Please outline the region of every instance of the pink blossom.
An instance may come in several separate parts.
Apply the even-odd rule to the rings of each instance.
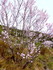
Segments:
[[[4,4],[8,1],[7,0],[3,0],[2,4],[3,2],[3,5],[6,5]]]

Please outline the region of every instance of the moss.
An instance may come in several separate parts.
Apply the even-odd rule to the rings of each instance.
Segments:
[[[0,34],[1,34],[3,30],[1,24],[0,27]]]
[[[38,47],[42,45],[42,42],[39,42],[35,43],[35,46]]]
[[[48,62],[47,64],[50,69],[53,70],[53,62]]]

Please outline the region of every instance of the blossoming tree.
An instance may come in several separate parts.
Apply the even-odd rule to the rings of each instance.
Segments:
[[[48,18],[48,13],[47,15],[46,11],[41,10],[40,11],[36,5],[36,1],[34,0],[11,0],[13,1],[5,0],[0,0],[0,25],[4,26],[2,27],[4,28],[0,27],[1,31],[0,29],[1,32],[0,33],[2,36],[1,36],[3,39],[4,40],[0,39],[0,46],[1,46],[0,50],[0,54],[3,60],[4,57],[4,60],[11,62],[10,67],[13,65],[15,65],[12,67],[15,67],[14,70],[15,70],[15,69],[17,65],[18,67],[19,65],[22,69],[20,70],[25,69],[29,64],[29,66],[33,64],[35,59],[38,61],[39,59],[43,60],[42,62],[44,65],[45,61],[44,63],[44,57],[40,55],[45,55],[47,57],[45,54],[46,53],[44,52],[48,53],[48,49],[41,44],[41,42],[37,42],[37,40],[36,36],[41,37],[43,36],[41,35],[39,36],[35,34],[34,36],[34,32],[35,33],[34,31],[43,32],[41,31],[43,30],[45,25],[48,27],[47,32],[52,26],[48,24],[46,24],[46,22]],[[19,31],[18,29],[22,30],[21,31],[21,38],[19,35],[18,37]],[[9,65],[7,64],[6,66],[7,70],[9,70],[8,67]],[[37,66],[42,66],[38,63],[39,65]],[[34,70],[33,68],[30,70]],[[11,33],[15,32],[14,33],[14,34]],[[26,69],[29,70],[29,69],[30,68]],[[6,63],[5,61],[4,64]],[[31,33],[32,31],[32,35]],[[40,60],[39,62],[41,62]],[[11,70],[13,70],[12,68]],[[47,52],[46,51],[47,49]]]

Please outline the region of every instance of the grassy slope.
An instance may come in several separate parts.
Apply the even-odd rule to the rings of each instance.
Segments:
[[[3,69],[8,70],[23,70],[22,66],[23,68],[24,64],[31,58],[27,59],[24,59],[19,55],[15,53],[19,52],[20,54],[23,53],[27,54],[28,50],[29,49],[25,48],[27,45],[28,44],[26,44],[21,43],[23,39],[25,43],[26,42],[29,40],[30,40],[30,38],[25,36],[23,38],[22,31],[23,30],[10,29],[10,32],[9,39],[5,39],[3,40],[3,35],[1,35],[2,30],[3,32],[2,26],[0,26],[0,70],[5,70]],[[53,48],[49,48],[44,46],[40,48],[40,54],[37,54],[39,55],[35,58],[34,58],[33,62],[28,64],[26,68],[24,70],[45,70],[46,68],[50,70],[53,70]],[[42,46],[41,42],[42,43],[43,42],[38,41],[38,42],[34,44],[38,47],[41,45]],[[53,39],[49,37],[45,37],[48,35],[44,34],[46,35],[41,38],[43,39],[48,38],[46,39],[51,40]],[[19,33],[17,37],[15,36],[15,32],[13,31],[17,31]],[[34,38],[33,36],[32,42],[34,42],[34,39],[38,37],[36,35]],[[34,56],[34,53],[31,55]],[[35,33],[40,34],[38,32]],[[5,43],[4,41],[5,40]]]

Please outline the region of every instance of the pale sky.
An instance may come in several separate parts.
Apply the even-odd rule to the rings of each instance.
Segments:
[[[53,0],[36,0],[36,4],[39,9],[42,10],[43,8],[44,12],[46,10],[47,14],[48,12],[49,17],[48,21],[46,22],[51,23],[53,24]],[[13,2],[15,0],[7,0]],[[44,30],[45,31],[48,29],[45,27]],[[27,0],[25,0],[25,1],[26,1]],[[20,27],[21,27],[21,26],[20,25]]]
[[[36,0],[36,4],[41,11],[43,8],[44,12],[46,10],[49,16],[49,18],[47,22],[52,23],[53,23],[53,0]],[[14,1],[12,0],[7,0],[12,2]]]
[[[39,9],[41,9],[46,10],[49,16],[48,22],[51,23],[53,23],[53,0],[36,0],[37,5]]]
[[[46,10],[49,16],[48,22],[49,22],[53,23],[53,0],[36,0],[36,3],[39,9],[41,9]],[[14,1],[12,0],[8,0],[12,2]]]

